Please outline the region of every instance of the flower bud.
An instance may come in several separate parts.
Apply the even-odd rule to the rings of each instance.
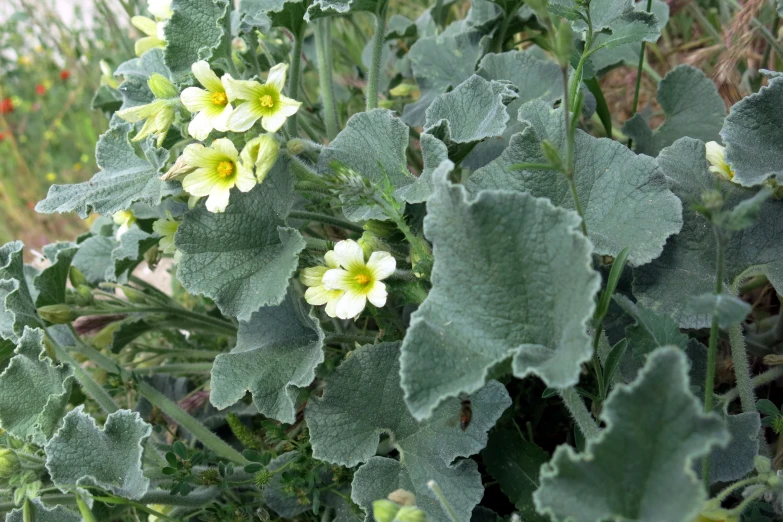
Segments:
[[[84,285],[79,285],[76,289],[76,296],[75,303],[79,306],[87,306],[91,305],[94,301],[94,297],[91,290],[88,286]]]
[[[268,133],[257,137],[247,142],[241,153],[240,158],[244,165],[250,169],[255,168],[255,175],[258,183],[262,183],[265,178],[276,162],[279,152],[279,144],[273,134]]]
[[[196,170],[196,167],[190,166],[185,162],[184,155],[180,155],[170,169],[158,178],[164,181],[171,181],[175,180],[180,181],[189,174]]]
[[[402,506],[397,513],[394,519],[395,522],[426,522],[427,518],[425,512],[419,508],[415,506]]]
[[[769,458],[759,455],[754,458],[754,466],[756,470],[759,474],[767,473],[771,471],[771,462]]]
[[[390,95],[397,97],[405,97],[409,96],[415,99],[418,99],[420,95],[420,91],[417,85],[413,84],[401,83],[389,91]]]
[[[388,499],[402,506],[416,506],[416,498],[414,494],[406,490],[402,489],[397,489],[388,495]]]
[[[556,32],[554,53],[560,66],[565,68],[569,65],[571,53],[573,48],[574,33],[573,32],[569,21],[564,19],[559,25]]]
[[[246,52],[248,48],[247,44],[243,38],[239,37],[236,37],[231,41],[232,49],[240,53]]]
[[[73,266],[71,266],[69,272],[69,279],[71,284],[75,289],[82,285],[86,285],[88,282],[85,276],[80,270]]]
[[[157,99],[168,99],[177,97],[179,93],[173,83],[161,74],[157,73],[153,73],[148,80],[148,86]]]
[[[401,509],[399,505],[389,500],[384,499],[372,502],[374,519],[378,522],[392,522],[397,514]]]
[[[288,141],[286,145],[288,152],[292,155],[296,156],[301,154],[306,151],[306,146],[305,141],[299,138],[295,138]]]
[[[134,288],[127,286],[122,285],[120,288],[126,297],[131,303],[138,304],[148,304],[148,300],[146,295],[142,292]]]
[[[540,142],[540,147],[543,154],[549,163],[557,167],[561,167],[562,163],[559,152],[552,142],[549,139],[545,139]]]
[[[395,224],[390,221],[369,220],[362,226],[365,230],[383,238],[388,238],[395,234],[398,230]]]
[[[7,480],[17,473],[21,467],[19,459],[14,451],[3,447],[0,451],[0,480]]]
[[[365,258],[369,258],[372,253],[376,251],[382,251],[389,252],[390,250],[389,246],[375,234],[366,230],[357,242],[364,252]]]
[[[79,314],[69,306],[64,304],[58,304],[54,305],[50,305],[44,306],[38,309],[39,315],[46,321],[53,324],[67,324],[79,317]]]
[[[717,190],[713,189],[709,189],[704,192],[701,196],[702,202],[707,209],[713,211],[722,209],[723,204],[723,198],[721,193]]]

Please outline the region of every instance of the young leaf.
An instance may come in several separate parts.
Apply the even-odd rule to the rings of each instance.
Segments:
[[[110,215],[118,211],[127,209],[135,202],[141,202],[156,206],[165,195],[180,193],[180,186],[179,182],[164,182],[158,178],[169,154],[168,150],[155,148],[151,139],[141,142],[140,147],[144,157],[137,156],[133,144],[129,141],[128,134],[134,131],[132,124],[115,122],[113,126],[100,137],[96,149],[96,160],[101,169],[90,181],[67,185],[52,185],[46,198],[37,204],[36,211],[41,213],[66,212],[76,211],[83,219],[92,211],[105,215]]]
[[[38,291],[35,302],[38,307],[49,305],[65,303],[67,281],[72,260],[78,249],[76,244],[69,242],[59,242],[43,246],[44,254],[51,264],[35,276],[33,285]]]
[[[759,92],[743,98],[733,106],[729,115],[726,119],[720,134],[726,146],[726,160],[734,171],[734,180],[743,186],[752,186],[760,184],[773,175],[780,177],[783,172],[783,141],[780,136],[783,126],[783,113],[780,109],[783,98],[783,79],[776,77],[771,79],[768,86],[761,88]]]
[[[702,140],[706,142],[717,140],[726,114],[725,104],[720,96],[714,83],[700,70],[688,65],[679,65],[669,72],[659,84],[658,89],[657,100],[666,115],[666,121],[654,132],[640,113],[627,121],[622,131],[634,140],[636,153],[655,157],[664,148],[669,146],[679,139],[686,136]]]
[[[46,466],[55,485],[67,490],[76,485],[96,486],[130,499],[139,499],[145,494],[149,486],[149,480],[143,475],[141,466],[142,442],[151,432],[151,426],[141,419],[138,413],[122,410],[108,415],[103,431],[98,427],[94,419],[83,412],[84,406],[80,405],[65,416],[63,425],[45,446]]]
[[[212,369],[210,401],[216,408],[223,409],[242,399],[248,390],[252,393],[254,403],[261,414],[283,422],[294,423],[296,414],[296,402],[299,390],[311,384],[315,376],[315,369],[323,360],[323,333],[318,322],[299,297],[290,292],[281,305],[262,308],[251,316],[249,321],[240,323],[236,346],[230,353],[218,355]]]
[[[292,203],[294,178],[287,171],[284,161],[279,160],[264,182],[247,193],[236,192],[231,195],[231,203],[223,214],[210,213],[202,204],[186,214],[175,236],[175,244],[183,254],[176,274],[186,290],[212,298],[224,314],[247,320],[259,307],[279,304],[285,298],[288,281],[298,265],[298,255],[306,245],[298,230],[285,227],[285,219]]]
[[[523,520],[527,522],[546,522],[546,518],[537,513],[533,504],[532,494],[539,486],[539,468],[549,460],[549,454],[536,445],[524,439],[517,431],[506,429],[493,431],[489,438],[487,446],[481,453],[488,472],[499,484],[501,489],[514,504]]]
[[[14,356],[0,376],[0,427],[10,434],[23,440],[42,445],[52,436],[65,412],[65,408],[71,391],[74,369],[66,365],[56,366],[44,353],[42,329],[25,329],[18,342]]]
[[[704,294],[697,296],[693,296],[688,299],[688,305],[694,313],[701,315],[705,315],[717,317],[720,327],[725,328],[741,323],[748,316],[752,309],[751,305],[733,296],[726,294],[717,295],[715,294]]]
[[[661,254],[666,239],[681,229],[681,204],[667,186],[663,173],[652,158],[636,155],[621,144],[612,140],[595,138],[577,129],[575,139],[575,170],[578,174],[576,184],[588,231],[596,253],[617,256],[623,248],[629,247],[628,263],[637,266],[650,262]],[[564,150],[565,136],[562,112],[541,101],[532,101],[520,107],[519,119],[531,123],[523,132],[512,137],[508,148],[494,161],[474,173],[465,184],[468,191],[474,194],[483,189],[515,190],[550,199],[555,205],[567,208],[575,208],[566,178],[549,170],[511,170],[512,165],[522,163],[548,163],[540,148],[541,141],[548,138],[560,152]]]
[[[424,131],[431,134],[447,145],[450,159],[458,163],[479,142],[488,138],[503,135],[509,116],[506,111],[506,106],[518,96],[507,84],[488,80],[474,74],[450,92],[437,97],[427,109]]]
[[[20,240],[6,244],[0,247],[0,337],[14,341],[21,336],[26,325],[35,329],[40,326],[40,320],[25,275],[23,257],[23,244]]]
[[[46,507],[37,497],[31,501],[33,509],[33,520],[36,522],[83,522],[81,515],[69,510],[63,506],[55,506],[51,508]],[[5,522],[27,522],[24,518],[22,506],[13,510],[5,516]]]
[[[171,7],[173,14],[164,27],[164,35],[167,43],[164,53],[165,64],[176,79],[183,79],[190,74],[192,64],[200,60],[209,60],[216,57],[216,52],[220,46],[225,44],[224,40],[230,40],[230,35],[225,34],[228,24],[225,18],[229,15],[229,2],[225,0],[173,0]]]
[[[434,179],[449,175],[454,167],[454,163],[448,159],[448,149],[445,144],[431,134],[423,133],[420,136],[420,143],[424,167],[419,177],[411,184],[397,190],[396,195],[401,199],[409,203],[421,203],[426,201],[432,193],[434,188]]]
[[[155,98],[147,83],[148,79],[154,74],[159,74],[168,79],[172,79],[171,71],[165,66],[163,49],[155,48],[144,53],[141,57],[132,59],[120,64],[114,72],[115,76],[124,76],[124,81],[119,85],[118,89],[122,96],[123,103],[120,108],[124,109],[151,103]]]
[[[615,383],[615,376],[620,364],[626,353],[628,346],[628,342],[624,339],[613,346],[607,355],[603,364],[604,368],[603,376],[605,389],[609,389]]]
[[[412,319],[402,349],[402,382],[408,406],[416,419],[426,419],[439,403],[462,392],[472,392],[484,386],[488,370],[499,363],[513,357],[514,374],[520,378],[533,372],[553,388],[576,384],[580,365],[591,356],[591,346],[584,325],[594,312],[594,296],[600,281],[591,267],[591,243],[578,231],[579,219],[575,213],[553,207],[550,202],[521,192],[481,191],[475,200],[468,201],[466,192],[461,185],[452,186],[442,177],[427,204],[428,214],[424,221],[425,234],[433,243],[434,265],[432,274],[433,288]],[[540,255],[541,245],[546,245],[547,255]]]
[[[368,513],[372,502],[399,488],[413,492],[417,498],[417,504],[434,521],[448,521],[437,501],[428,493],[427,482],[435,477],[462,520],[467,519],[482,495],[481,481],[475,463],[469,459],[454,463],[455,459],[473,455],[486,445],[488,431],[511,402],[503,386],[493,380],[470,397],[473,412],[472,421],[464,432],[459,426],[460,400],[447,400],[427,421],[419,423],[410,414],[404,404],[399,374],[399,343],[384,343],[359,349],[337,369],[328,381],[322,398],[311,399],[305,413],[315,458],[349,467],[365,462],[354,476],[352,499]],[[375,456],[381,433],[389,433],[401,460]]]
[[[692,461],[706,453],[711,446],[728,444],[729,433],[720,418],[713,414],[704,414],[701,406],[689,390],[686,372],[687,362],[681,350],[667,346],[651,354],[645,367],[631,385],[616,388],[605,405],[602,416],[607,425],[599,438],[588,441],[585,451],[577,455],[570,446],[559,446],[550,462],[541,469],[541,486],[533,496],[539,512],[549,514],[554,521],[592,522],[599,520],[654,522],[662,520],[691,520],[696,516],[706,499],[704,488],[691,470]]]

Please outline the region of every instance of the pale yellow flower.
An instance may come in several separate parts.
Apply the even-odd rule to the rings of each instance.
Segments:
[[[115,234],[115,239],[120,240],[121,236],[125,234],[129,229],[136,221],[136,218],[132,211],[128,210],[117,211],[112,217],[115,224],[120,225]]]
[[[231,78],[228,74],[223,76],[222,80],[217,77],[206,61],[202,60],[193,64],[191,68],[194,75],[204,89],[196,87],[188,87],[182,93],[180,98],[184,106],[192,113],[196,114],[188,126],[188,132],[197,140],[204,141],[213,129],[224,133],[228,130],[227,122],[232,113],[233,108],[229,101],[226,93],[227,87],[227,81]]]
[[[714,141],[710,141],[705,144],[706,152],[706,158],[710,165],[709,170],[714,173],[725,179],[732,180],[734,176],[734,170],[725,162],[725,147]]]
[[[312,305],[326,305],[325,311],[329,317],[337,317],[336,306],[339,299],[345,293],[341,290],[329,290],[324,287],[323,282],[323,275],[330,269],[335,269],[340,267],[334,251],[330,250],[324,256],[324,260],[327,266],[318,266],[303,269],[300,274],[300,280],[304,285],[309,287],[305,293],[305,301]]]
[[[226,84],[229,101],[233,102],[238,100],[242,102],[234,110],[228,121],[228,126],[231,131],[243,132],[251,128],[256,121],[260,118],[262,127],[268,132],[275,132],[281,128],[288,117],[296,113],[302,103],[282,95],[285,84],[287,64],[278,64],[271,68],[266,82],[262,84],[255,81],[238,80],[228,79]]]
[[[166,211],[167,217],[168,218],[156,220],[152,225],[154,232],[162,236],[159,242],[159,246],[163,253],[168,254],[172,254],[176,252],[176,247],[174,243],[174,236],[180,224],[181,223],[174,219],[170,211]]]

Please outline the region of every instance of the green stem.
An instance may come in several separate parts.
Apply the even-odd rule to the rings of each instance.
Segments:
[[[737,324],[732,326],[728,329],[732,357],[735,376],[743,412],[757,412],[755,405],[756,399],[752,382],[746,348],[741,325]]]
[[[496,53],[502,53],[508,27],[511,21],[514,16],[514,12],[517,8],[516,4],[512,5],[511,13],[504,13],[498,33],[496,35],[497,39],[493,48]]]
[[[640,54],[637,71],[632,109],[632,116],[637,113],[638,104],[643,68],[645,60],[646,41],[641,42]],[[652,6],[652,0],[647,0],[646,12],[650,13]],[[627,146],[631,149],[633,141],[632,138],[629,138]]]
[[[760,488],[749,495],[737,506],[729,511],[733,516],[737,517],[750,505],[763,495],[769,491],[769,488]]]
[[[566,407],[580,430],[587,440],[593,439],[599,434],[600,430],[597,424],[590,413],[587,409],[582,399],[574,387],[559,390],[559,393]]]
[[[55,352],[59,360],[69,364],[73,367],[76,379],[88,395],[107,413],[113,413],[121,409],[104,388],[92,379],[92,378],[70,354],[63,348],[55,344]],[[116,365],[109,368],[103,368],[109,371],[117,371]]]
[[[207,362],[203,363],[175,363],[145,368],[134,369],[134,373],[142,375],[164,374],[168,373],[173,374],[198,373],[206,374],[211,371],[213,364],[212,362]]]
[[[75,497],[78,509],[84,521],[85,522],[97,522],[94,515],[88,506],[79,494],[76,494]]]
[[[593,41],[593,32],[591,23],[589,20],[589,10],[588,12],[588,35],[585,44],[584,49],[579,61],[569,88],[569,99],[572,104],[576,104],[576,95],[579,87],[582,81],[582,76],[585,64],[587,59],[591,53],[591,49]],[[574,107],[564,103],[563,106],[568,107],[571,112],[573,112]],[[567,81],[564,85],[568,85]]]
[[[717,315],[712,318],[709,341],[704,396],[704,411],[708,413],[712,411],[713,406],[714,384],[715,369],[717,349],[717,344],[720,330]],[[713,230],[715,235],[717,252],[716,259],[716,272],[715,295],[720,296],[723,290],[723,285],[725,258],[724,233],[714,225]],[[710,459],[705,457],[702,461],[702,478],[705,484],[705,488],[709,486],[709,473]]]
[[[716,495],[713,500],[722,503],[730,494],[738,489],[746,487],[752,485],[766,482],[767,479],[757,476],[752,477],[738,481],[730,485]]]
[[[575,208],[581,219],[581,230],[587,238],[588,233],[583,211],[576,188],[574,177],[574,152],[575,144],[574,129],[571,128],[571,114],[569,110],[571,100],[567,86],[568,71],[566,67],[561,67],[564,88],[562,108],[564,120],[565,139],[566,153],[564,174],[569,186]],[[584,65],[580,59],[580,66]]]
[[[755,388],[771,383],[783,376],[783,366],[776,366],[750,379],[750,385]],[[722,395],[716,397],[727,405],[740,396],[740,392],[738,388],[734,388]]]
[[[303,30],[294,36],[293,48],[291,58],[288,92],[289,97],[298,100],[298,93],[303,37]],[[288,117],[287,123],[288,131],[291,137],[294,138],[298,136],[297,119],[297,114]]]
[[[119,497],[115,497],[95,496],[94,499],[107,504],[124,505],[131,506],[139,510],[155,516],[157,519],[175,522],[179,522],[178,520],[167,515],[152,509],[143,504]],[[79,503],[81,497],[77,496],[77,503]],[[85,522],[90,522],[86,517],[85,518]],[[80,511],[81,509],[81,505],[79,505]]]
[[[378,107],[378,89],[381,66],[383,46],[385,40],[386,18],[388,4],[388,0],[383,0],[378,7],[377,11],[374,15],[375,19],[375,30],[373,40],[373,48],[372,59],[367,86],[366,109],[368,111]]]
[[[288,215],[290,218],[306,220],[319,222],[331,225],[355,232],[359,233],[363,233],[364,229],[361,225],[336,217],[318,213],[305,211],[291,211]]]
[[[438,499],[441,506],[448,516],[451,522],[460,522],[460,519],[440,488],[436,481],[430,480],[427,484],[428,488],[433,492]]]
[[[236,327],[229,322],[210,317],[206,315],[193,312],[184,309],[171,307],[128,307],[126,308],[96,309],[87,309],[79,310],[80,315],[84,316],[99,315],[124,314],[141,313],[161,313],[178,316],[205,323],[230,335],[236,335]]]
[[[708,32],[713,39],[717,42],[722,42],[722,37],[706,17],[698,3],[694,2],[687,3],[687,8],[704,31]]]
[[[317,21],[314,26],[317,58],[318,62],[319,79],[321,98],[322,99],[327,138],[331,141],[336,135],[338,131],[337,127],[332,74],[333,66],[329,59],[330,53],[327,52],[326,48],[331,46],[329,24],[331,19],[327,17]]]
[[[595,326],[595,329],[593,337],[593,358],[592,362],[598,385],[599,393],[599,398],[603,401],[606,397],[606,392],[603,371],[603,367],[600,360],[599,351],[599,346],[602,330],[603,317]]]
[[[432,254],[428,243],[422,238],[413,233],[405,220],[404,216],[394,207],[381,196],[375,193],[373,199],[384,211],[388,217],[394,221],[396,225],[403,234],[408,242],[411,246],[412,253],[416,254],[419,260],[426,259],[432,259]]]

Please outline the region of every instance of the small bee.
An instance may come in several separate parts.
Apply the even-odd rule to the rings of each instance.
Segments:
[[[466,431],[470,424],[472,420],[472,414],[473,416],[471,401],[469,398],[466,397],[461,400],[460,409],[460,427],[462,431]]]

